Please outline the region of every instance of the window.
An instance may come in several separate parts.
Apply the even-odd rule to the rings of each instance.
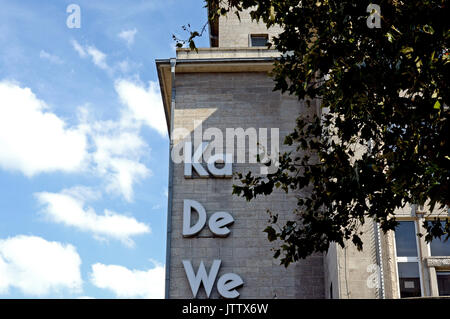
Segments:
[[[258,35],[250,35],[250,46],[253,47],[266,47],[268,42],[268,35],[266,34]]]
[[[417,262],[398,262],[399,281],[401,298],[410,297],[416,297],[421,296],[420,279],[419,270],[419,266]]]
[[[450,296],[450,272],[437,272],[437,280],[438,284],[439,296]]]
[[[396,230],[395,234],[396,238],[396,248],[397,256],[408,257],[418,257],[415,224],[413,221],[404,221],[398,223],[400,224]]]
[[[401,221],[395,232],[396,251],[396,255],[399,281],[400,295],[401,298],[412,297],[417,297],[421,296],[420,269],[415,226],[415,222],[411,221]]]
[[[440,238],[442,239],[437,238],[433,238],[432,242],[430,244],[430,248],[431,256],[450,256],[450,240],[446,241],[444,241],[446,235],[445,235]],[[444,224],[444,222],[441,223]]]
[[[432,256],[450,256],[450,240],[444,242],[444,236],[442,236],[441,239],[437,238],[434,238],[430,244],[431,257]]]

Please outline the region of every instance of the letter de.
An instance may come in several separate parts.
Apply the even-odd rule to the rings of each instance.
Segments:
[[[186,199],[185,198],[183,206],[183,228],[182,233],[183,237],[189,237],[193,236],[197,234],[202,230],[206,223],[207,216],[205,208],[198,202],[194,200]],[[226,226],[230,225],[234,222],[234,218],[227,212],[215,212],[209,219],[208,226],[213,234],[219,237],[225,237],[229,235],[230,231]],[[196,211],[198,215],[198,221],[193,225],[191,225],[192,210]]]
[[[183,207],[183,229],[182,234],[184,237],[188,237],[193,236],[200,232],[205,225],[207,216],[204,207],[198,202],[193,200],[185,199]],[[198,214],[198,220],[195,225],[191,226],[191,221],[192,207]]]
[[[208,225],[212,233],[219,237],[225,237],[229,235],[230,231],[228,227],[226,227],[234,222],[233,218],[229,213],[225,212],[215,212],[209,219]]]

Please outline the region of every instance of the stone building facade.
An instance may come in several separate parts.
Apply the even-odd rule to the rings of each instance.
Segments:
[[[279,53],[264,46],[265,41],[281,31],[275,28],[267,30],[265,25],[252,22],[248,14],[242,14],[240,22],[235,16],[223,17],[210,26],[210,48],[199,48],[197,52],[179,48],[175,58],[156,61],[164,107],[171,140],[171,159],[169,173],[169,191],[166,278],[166,298],[397,298],[405,296],[405,289],[413,295],[419,283],[421,296],[434,296],[445,293],[449,283],[450,257],[432,256],[430,248],[421,239],[416,242],[417,256],[396,256],[395,234],[381,234],[377,225],[370,221],[365,224],[364,251],[359,253],[350,242],[345,249],[333,245],[326,255],[315,255],[284,268],[274,257],[264,229],[268,223],[267,209],[277,211],[281,221],[291,218],[298,194],[274,193],[249,202],[232,194],[232,185],[237,182],[227,174],[212,174],[206,164],[216,154],[232,153],[231,173],[243,172],[263,173],[260,163],[255,163],[254,153],[249,147],[252,138],[244,135],[256,132],[259,140],[265,130],[268,149],[278,141],[281,153],[287,150],[282,142],[295,126],[295,119],[300,114],[321,111],[317,101],[309,101],[313,106],[307,107],[305,102],[273,90],[274,81],[267,75]],[[202,153],[198,163],[204,168],[185,163],[185,153],[192,153],[187,157],[192,160],[204,141],[211,143],[222,139],[224,148]],[[416,220],[416,229],[422,217],[413,206],[398,213],[405,220]],[[415,278],[416,272],[401,264],[417,263],[419,282]],[[246,145],[236,142],[242,132]],[[212,165],[224,172],[224,168],[218,161]],[[238,160],[239,152],[246,155],[244,162]],[[182,160],[173,160],[177,153]],[[229,214],[216,215],[217,211]],[[447,252],[446,245],[440,251]]]

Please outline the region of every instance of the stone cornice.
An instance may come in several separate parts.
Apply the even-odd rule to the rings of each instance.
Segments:
[[[450,268],[450,256],[440,256],[438,257],[434,256],[432,257],[427,257],[425,258],[426,262],[426,265],[429,267],[444,268]]]

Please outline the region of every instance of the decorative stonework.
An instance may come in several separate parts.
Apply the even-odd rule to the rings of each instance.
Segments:
[[[444,256],[442,257],[427,257],[426,259],[426,263],[428,267],[445,268],[450,268],[450,257],[448,256]]]

